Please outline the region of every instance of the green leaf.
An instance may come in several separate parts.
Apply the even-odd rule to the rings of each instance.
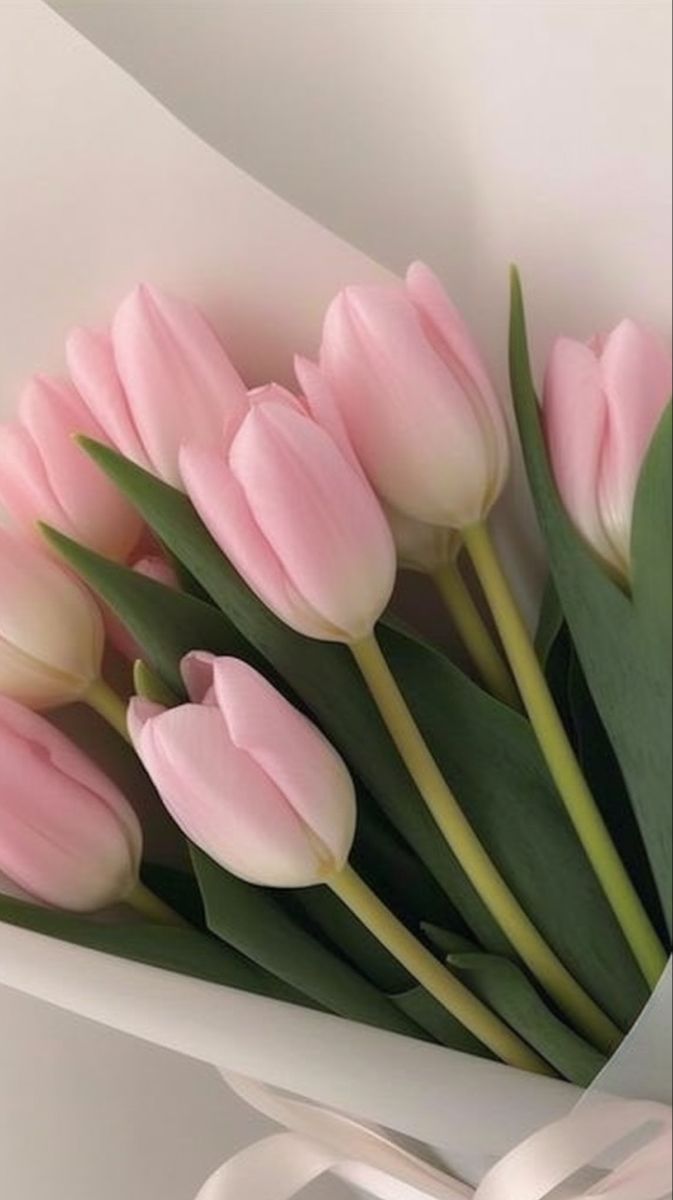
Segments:
[[[493,1058],[492,1053],[430,995],[420,985],[414,985],[404,992],[393,995],[391,999],[401,1011],[423,1028],[439,1043],[451,1049],[483,1058]]]
[[[584,673],[563,615],[554,583],[550,578],[544,597],[536,642],[536,646],[558,709],[591,789],[621,856],[662,939],[666,940],[667,932],[658,893],[642,836],[617,759],[588,687]]]
[[[565,1078],[579,1086],[588,1087],[606,1064],[605,1058],[564,1024],[548,1006],[525,972],[507,959],[485,954],[464,939],[438,927],[424,924],[423,928],[432,945],[445,959],[450,969],[462,976],[463,982],[496,1013],[521,1035]]]
[[[543,595],[535,641],[536,649],[541,662],[545,666],[564,626],[564,617],[557,591],[552,578],[547,581]]]
[[[133,674],[133,682],[136,695],[152,702],[169,708],[174,707],[180,703],[179,699],[165,683],[162,677],[154,671],[142,660],[137,660],[134,665]]]
[[[288,910],[302,915],[310,929],[319,937],[323,944],[328,945],[351,963],[356,970],[382,992],[391,993],[413,986],[414,980],[405,969],[331,891],[324,886],[295,890],[288,897]]]
[[[568,664],[567,699],[572,725],[572,738],[587,780],[623,861],[663,941],[667,940],[666,922],[644,840],[636,818],[618,761],[588,687],[582,666],[576,653],[571,645]],[[568,643],[570,638],[565,626]]]
[[[590,787],[623,861],[662,939],[667,939],[666,924],[645,845],[616,756],[594,702],[562,612],[553,580],[550,580],[544,597],[536,644],[554,699]]]
[[[436,758],[489,851],[522,902],[561,957],[602,1006],[624,1027],[630,1025],[647,998],[647,991],[591,869],[562,808],[528,723],[477,687],[439,651],[401,632],[383,627],[380,634],[384,651]],[[314,715],[397,830],[444,889],[480,944],[493,953],[511,953],[508,943],[439,834],[400,759],[346,647],[300,637],[272,615],[239,578],[203,526],[186,497],[106,448],[89,443],[87,450],[136,505],[160,537],[187,566],[242,634],[271,664]]]
[[[388,995],[392,1003],[411,1019],[434,1040],[451,1049],[484,1057],[493,1057],[479,1041],[406,971],[404,967],[384,949],[378,941],[339,901],[329,890],[323,887],[295,894],[293,898],[328,943],[337,948],[358,971],[381,991]]]
[[[469,988],[516,1031],[566,1079],[580,1087],[588,1087],[608,1062],[603,1056],[564,1024],[547,1006],[535,987],[521,968],[506,959],[480,953],[451,954],[447,959],[448,967],[460,975]]]
[[[419,927],[422,920],[431,921],[467,934],[467,927],[446,894],[418,857],[409,848],[363,788],[358,787],[358,821],[357,834],[350,861],[357,872],[402,921],[412,928]]]
[[[127,922],[99,922],[95,919],[60,912],[0,896],[0,921],[104,953],[276,999],[296,1003],[305,1003],[304,997],[230,948],[197,930],[138,923],[131,919]]]
[[[468,939],[451,931],[438,926],[433,923],[423,922],[422,930],[431,945],[438,954],[446,958],[453,954],[472,953],[478,953],[480,948]]]
[[[199,888],[194,873],[161,863],[147,862],[142,865],[142,882],[172,909],[187,920],[194,928],[206,930],[204,909]]]
[[[141,646],[150,663],[174,693],[184,697],[184,687],[179,670],[179,662],[188,651],[207,647],[215,653],[240,657],[261,666],[263,661],[226,616],[212,605],[185,593],[169,588],[126,567],[112,562],[84,547],[55,530],[45,526],[43,530],[48,541],[96,592],[109,604]]]
[[[301,912],[324,944],[336,950],[379,990],[389,996],[391,1001],[433,1039],[451,1048],[484,1056],[488,1053],[479,1041],[472,1036],[430,994],[426,992],[406,970],[326,887],[300,890],[292,894],[291,901]]]
[[[274,975],[330,1011],[344,1017],[410,1036],[419,1036],[419,1028],[358,973],[300,927],[268,893],[235,877],[215,864],[209,857],[194,847],[192,857],[205,906],[208,926],[219,938]]]
[[[301,915],[308,926],[324,943],[337,951],[382,992],[389,994],[391,1000],[436,1040],[447,1046],[484,1056],[487,1052],[407,971],[327,887],[316,887],[297,890],[287,896],[286,902],[294,912]],[[424,899],[435,903],[435,911],[444,912],[450,922],[457,916],[439,889],[436,896],[433,883],[407,849],[399,846],[381,819],[375,820],[372,813],[364,822],[361,806],[357,843],[358,853],[351,854],[351,862],[384,901],[414,931],[420,930]],[[404,894],[418,882],[418,892]],[[379,888],[375,878],[384,878],[384,886]]]
[[[593,697],[621,766],[656,879],[670,930],[673,914],[671,795],[672,785],[671,742],[672,700],[671,667],[672,647],[671,408],[663,417],[644,465],[635,504],[632,541],[633,577],[630,595],[623,591],[578,535],[565,511],[548,460],[529,360],[523,300],[519,278],[513,277],[510,353],[512,388],[531,488],[547,546],[557,591]]]

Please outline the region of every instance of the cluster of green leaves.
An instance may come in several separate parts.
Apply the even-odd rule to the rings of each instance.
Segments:
[[[242,658],[262,670],[316,721],[344,755],[358,782],[360,816],[353,862],[390,907],[490,1005],[566,1078],[585,1086],[602,1067],[601,1057],[565,1025],[516,960],[512,949],[433,825],[346,648],[299,637],[266,609],[227,562],[185,496],[103,446],[88,441],[87,451],[137,508],[195,585],[192,594],[170,590],[51,532],[52,544],[113,609],[143,648],[145,685],[166,688],[179,700],[184,694],[179,661],[194,647]],[[626,597],[594,560],[565,518],[549,472],[530,375],[519,292],[515,287],[512,328],[512,375],[531,483],[550,553],[555,585],[544,608],[539,637],[540,653],[607,817],[631,854],[630,864],[655,914],[660,898],[670,897],[670,762],[666,762],[670,714],[670,585],[664,565],[670,561],[670,524],[664,512],[671,475],[665,460],[671,421],[662,423],[643,475],[636,512],[634,594]],[[499,869],[563,961],[620,1027],[627,1031],[647,999],[646,987],[567,818],[527,721],[482,691],[438,649],[395,625],[380,628],[381,645],[430,748]],[[153,887],[193,920],[193,930],[162,930],[120,922],[97,923],[0,900],[0,917],[56,937],[291,1002],[301,1003],[468,1052],[485,1052],[324,888],[277,894],[242,883],[193,848],[191,876],[154,872]],[[635,812],[643,840],[633,838]]]

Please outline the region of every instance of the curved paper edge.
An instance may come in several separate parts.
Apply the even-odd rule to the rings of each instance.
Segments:
[[[0,983],[99,1023],[239,1075],[246,1076],[374,1122],[452,1153],[483,1154],[488,1137],[488,1152],[498,1158],[540,1126],[569,1112],[582,1093],[570,1085],[518,1072],[510,1068],[349,1022],[89,951],[16,928],[0,925]]]

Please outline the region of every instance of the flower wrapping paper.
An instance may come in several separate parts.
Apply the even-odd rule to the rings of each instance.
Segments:
[[[37,365],[59,371],[64,328],[78,312],[101,321],[116,300],[141,276],[198,300],[225,336],[228,347],[251,385],[269,376],[283,382],[290,369],[288,346],[313,353],[326,301],[346,282],[387,279],[389,272],[260,185],[174,119],[140,87],[37,0],[0,10],[0,127],[5,160],[0,228],[0,260],[5,281],[1,293],[4,345],[0,368],[1,403],[9,408],[24,376]],[[562,1114],[582,1098],[576,1090],[343,1022],[115,960],[0,925],[0,982],[82,1015],[233,1072],[251,1076],[431,1144],[467,1182],[476,1183],[495,1160],[541,1124]],[[599,1086],[612,1093],[670,1102],[670,975]],[[506,512],[500,533],[515,566],[530,548],[511,545]],[[535,611],[540,579],[535,572],[524,581],[529,611]],[[520,480],[512,489],[510,503],[518,514],[526,503]],[[502,270],[499,242],[493,267]],[[625,303],[632,280],[623,279]],[[223,1091],[223,1105],[235,1102]]]

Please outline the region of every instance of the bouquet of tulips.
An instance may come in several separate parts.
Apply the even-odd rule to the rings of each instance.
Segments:
[[[195,308],[144,285],[123,302],[107,332],[76,328],[67,342],[68,382],[37,376],[26,387],[16,418],[0,432],[0,502],[9,520],[0,537],[0,920],[112,954],[351,1019],[587,1087],[631,1028],[667,966],[671,923],[671,359],[656,337],[630,320],[586,343],[560,338],[551,352],[540,409],[530,367],[520,284],[513,278],[510,349],[513,408],[494,388],[470,333],[431,271],[417,263],[399,286],[349,287],[328,308],[318,361],[296,360],[297,395],[273,384],[249,391],[211,328]],[[515,420],[551,570],[537,629],[530,633],[488,527],[516,455]],[[397,572],[416,572],[418,629],[394,615]],[[448,638],[435,645],[422,620],[428,580],[445,602]],[[158,823],[175,846],[171,865],[151,851]]]

